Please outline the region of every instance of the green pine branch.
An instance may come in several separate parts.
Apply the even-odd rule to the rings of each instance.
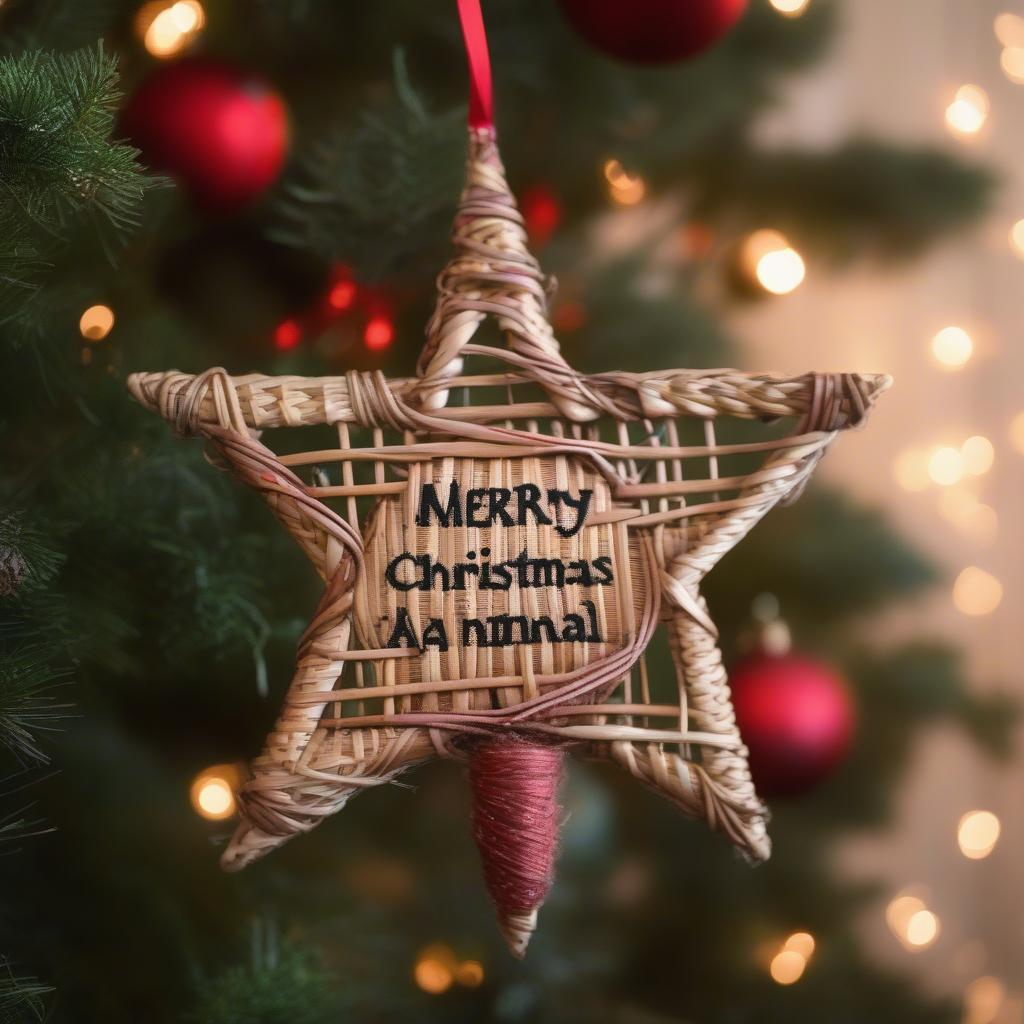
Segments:
[[[0,959],[0,1024],[27,1024],[31,1021],[43,1021],[45,1017],[45,1007],[42,997],[53,991],[52,987],[40,983],[33,977],[17,973],[7,959]]]
[[[996,180],[992,172],[933,149],[894,146],[867,139],[852,140],[832,152],[813,153],[796,150],[753,152],[747,149],[714,153],[698,173],[695,215],[713,220],[724,220],[745,230],[768,224],[779,227],[804,247],[840,263],[861,254],[894,260],[914,257],[934,243],[978,220],[988,207]]]
[[[63,560],[63,555],[52,546],[52,541],[38,523],[29,523],[25,513],[20,510],[4,513],[0,509],[0,598],[14,592],[26,593],[41,587],[56,574]]]
[[[329,975],[308,955],[291,948],[287,948],[271,962],[231,968],[205,985],[195,1008],[183,1018],[186,1024],[276,1024],[286,1020],[293,1024],[325,1024],[338,1019],[338,999],[333,994]]]
[[[45,278],[45,271],[73,225],[89,217],[96,233],[111,245],[137,224],[144,190],[154,182],[140,169],[135,148],[112,140],[119,93],[116,61],[99,45],[64,55],[36,50],[0,59],[0,318],[21,310]]]
[[[353,266],[365,280],[408,271],[410,260],[420,267],[426,245],[428,258],[441,263],[450,218],[458,195],[465,156],[464,112],[459,108],[440,115],[430,113],[409,80],[401,52],[394,56],[394,81],[390,102],[382,108],[365,112],[355,122],[336,127],[309,148],[278,204],[277,240]]]
[[[68,705],[57,702],[55,690],[65,682],[65,673],[53,667],[52,651],[49,646],[26,646],[5,650],[0,646],[0,745],[21,761],[28,760],[45,763],[48,759],[39,742],[39,733],[54,730],[57,721],[66,716]]]

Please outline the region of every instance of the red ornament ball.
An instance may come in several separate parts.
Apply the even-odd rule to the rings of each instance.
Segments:
[[[708,49],[735,25],[745,9],[747,0],[559,0],[564,13],[577,32],[597,49],[620,60],[642,64],[664,64],[694,56]]]
[[[734,707],[741,736],[749,751],[750,766],[756,788],[762,796],[794,795],[805,792],[827,777],[845,757],[853,737],[856,717],[854,705],[847,686],[831,669],[809,658],[796,655],[773,656],[759,654],[748,657],[735,666],[730,678]]]
[[[268,85],[242,71],[211,60],[185,59],[158,68],[131,97],[122,115],[122,128],[152,168],[172,175],[186,186],[200,206],[212,212],[231,213],[260,196],[277,179],[287,152],[289,131],[284,101]]]

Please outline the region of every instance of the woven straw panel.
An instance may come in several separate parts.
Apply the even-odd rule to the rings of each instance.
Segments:
[[[447,623],[448,652],[431,646],[423,656],[385,663],[384,686],[426,683],[422,692],[393,702],[399,711],[465,711],[512,706],[556,686],[547,677],[568,673],[625,647],[634,634],[644,603],[652,600],[650,574],[631,570],[643,565],[638,538],[630,537],[625,522],[591,522],[614,510],[607,482],[577,459],[560,456],[528,459],[437,459],[411,467],[405,496],[381,499],[365,528],[365,568],[356,586],[356,634],[361,645],[370,650],[387,647],[400,606],[407,607],[418,637],[432,618]],[[454,480],[464,497],[471,488],[508,488],[534,483],[544,495],[552,488],[576,494],[593,492],[583,528],[573,536],[561,536],[554,525],[539,524],[530,516],[524,525],[440,527],[435,518],[427,528],[414,523],[422,484],[432,481],[444,501]],[[401,552],[429,553],[432,560],[450,572],[455,564],[505,563],[525,551],[533,559],[548,559],[546,566],[533,565],[527,573],[531,586],[486,590],[474,576],[464,578],[464,589],[442,589],[441,573],[434,576],[431,589],[402,592],[384,583],[388,565]],[[480,646],[475,626],[465,637],[460,623],[504,615],[549,618],[560,635],[566,614],[579,614],[589,600],[604,643],[539,643]],[[581,560],[591,566],[602,558],[613,580],[603,585],[558,584],[580,576],[579,570],[562,569]],[[406,562],[396,571],[401,582],[421,581],[425,568]],[[566,531],[574,528],[573,510],[560,506],[557,521]],[[476,680],[505,679],[508,685],[476,688]],[[522,622],[507,630],[515,642],[522,636]],[[485,631],[488,638],[495,638],[493,625]]]

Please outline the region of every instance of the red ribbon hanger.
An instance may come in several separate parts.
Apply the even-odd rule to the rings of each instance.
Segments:
[[[493,127],[493,94],[491,68],[485,29],[479,0],[458,0],[459,16],[468,60],[470,81],[470,93],[468,123],[471,128],[488,129]]]

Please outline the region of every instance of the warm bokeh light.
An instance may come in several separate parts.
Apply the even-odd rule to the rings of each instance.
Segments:
[[[962,86],[958,89],[954,99],[945,110],[945,119],[948,129],[955,135],[970,136],[979,132],[987,120],[989,109],[989,100],[986,92],[980,86],[970,84]]]
[[[947,326],[936,333],[931,341],[931,352],[937,363],[943,368],[953,370],[963,367],[971,358],[973,351],[973,340],[966,330],[958,326]]]
[[[795,950],[783,949],[772,958],[769,968],[770,974],[775,982],[781,985],[788,985],[797,982],[805,971],[807,963],[805,957]]]
[[[762,229],[751,234],[744,242],[741,255],[742,262],[765,290],[778,295],[786,294],[797,288],[804,279],[806,270],[804,261],[782,233],[772,229]]]
[[[197,775],[190,788],[190,798],[194,808],[199,815],[209,820],[222,820],[230,817],[235,813],[236,805],[234,791],[238,781],[238,773],[232,766],[223,765],[209,768]]]
[[[605,162],[603,170],[608,186],[609,197],[617,204],[626,206],[635,205],[643,200],[646,194],[646,186],[642,178],[637,175],[632,175],[626,171],[620,161],[613,158]]]
[[[906,490],[914,492],[924,490],[929,486],[930,478],[928,463],[928,459],[925,453],[916,449],[908,449],[899,455],[894,464],[894,474],[898,483]]]
[[[963,815],[958,824],[957,839],[961,854],[970,859],[984,859],[991,853],[999,839],[1001,828],[1000,820],[994,813],[984,810],[974,810]]]
[[[803,14],[809,4],[810,0],[769,0],[770,4],[775,10],[784,15],[790,17],[797,17]]]
[[[1017,84],[1024,84],[1024,48],[1017,46],[1003,48],[1000,59],[1000,65],[1004,73],[1009,80]]]
[[[988,438],[980,435],[975,435],[966,439],[960,448],[965,472],[971,475],[982,475],[989,471],[994,463],[995,451],[993,444]]]
[[[939,919],[934,913],[926,909],[921,909],[913,913],[907,922],[904,938],[907,945],[918,949],[922,949],[932,944],[938,936],[940,929]]]
[[[982,976],[970,983],[965,990],[962,1023],[967,1024],[994,1024],[999,1015],[1006,997],[1005,985],[997,978],[990,976]]]
[[[950,486],[958,482],[964,474],[964,461],[961,452],[956,448],[949,446],[942,446],[933,450],[928,457],[928,475],[933,482],[942,486]]]
[[[1009,241],[1011,248],[1018,257],[1024,259],[1024,219],[1019,219],[1013,224],[1009,233]]]
[[[794,290],[803,281],[805,274],[805,265],[799,254],[792,247],[767,254],[757,263],[757,278],[764,288],[774,294],[785,294]]]
[[[99,304],[90,307],[82,313],[79,323],[79,327],[82,337],[89,341],[98,341],[103,339],[109,334],[115,323],[115,316],[113,312],[108,306]]]
[[[809,960],[813,954],[816,946],[815,940],[811,934],[807,932],[798,932],[790,935],[786,940],[783,947],[784,950],[793,951],[799,953],[805,960]]]
[[[893,933],[902,940],[906,933],[907,926],[911,918],[918,912],[927,909],[924,901],[916,895],[904,894],[896,897],[889,903],[886,909],[886,920]]]
[[[962,613],[969,616],[982,616],[990,614],[997,609],[1003,597],[1003,586],[995,576],[976,566],[971,566],[964,569],[957,577],[953,585],[952,596],[955,607]]]
[[[1010,440],[1016,450],[1024,455],[1024,411],[1014,416],[1010,423],[1008,432]]]
[[[382,350],[390,345],[394,337],[394,327],[388,316],[378,315],[369,319],[364,330],[364,342],[367,348],[374,351]]]
[[[971,539],[980,544],[989,544],[995,540],[998,532],[998,517],[996,511],[990,506],[979,501],[975,495],[963,488],[950,488],[943,491],[939,500],[939,509],[944,518]]]
[[[485,975],[483,967],[480,962],[472,960],[467,960],[458,965],[455,972],[455,979],[458,984],[464,987],[474,988],[480,986],[483,982]]]
[[[920,950],[932,944],[938,936],[940,929],[939,921],[936,915],[929,910],[921,897],[912,893],[905,892],[892,899],[886,909],[886,920],[892,932],[908,950]]]
[[[1024,47],[1024,18],[1009,12],[1004,12],[995,17],[993,26],[996,37],[1004,47]]]
[[[178,54],[193,41],[205,25],[205,12],[198,0],[182,0],[169,4],[161,0],[156,0],[141,7],[136,19],[136,30],[149,54],[159,58],[167,58]]]
[[[442,944],[434,944],[423,950],[419,955],[414,966],[413,975],[416,985],[425,992],[436,995],[447,991],[454,982],[455,957],[450,948]]]
[[[301,342],[302,332],[298,323],[293,320],[284,320],[276,328],[274,334],[274,343],[276,348],[281,351],[286,351],[294,348]]]

